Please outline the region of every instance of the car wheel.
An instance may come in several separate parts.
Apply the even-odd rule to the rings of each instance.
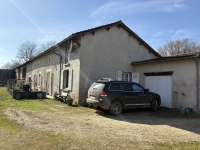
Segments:
[[[20,94],[17,94],[16,97],[17,100],[20,100],[21,98]]]
[[[159,106],[158,101],[157,99],[153,99],[151,103],[150,110],[151,108],[151,110],[156,112],[157,111]]]
[[[113,101],[110,106],[109,108],[109,112],[114,115],[119,115],[122,111],[122,105],[120,101]]]

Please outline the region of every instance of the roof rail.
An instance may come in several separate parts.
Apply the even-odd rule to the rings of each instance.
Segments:
[[[106,82],[111,81],[115,81],[113,79],[109,78],[101,78],[98,80],[96,80],[100,82],[101,81],[105,81],[103,82],[108,81]]]

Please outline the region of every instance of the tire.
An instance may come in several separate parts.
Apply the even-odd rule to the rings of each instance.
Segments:
[[[21,98],[20,94],[17,94],[16,97],[17,100],[20,100]]]
[[[151,103],[150,109],[155,112],[158,111],[159,105],[158,100],[157,99],[153,99]]]
[[[110,106],[109,109],[109,113],[111,113],[113,115],[117,115],[121,114],[122,110],[122,103],[119,101],[113,101]]]

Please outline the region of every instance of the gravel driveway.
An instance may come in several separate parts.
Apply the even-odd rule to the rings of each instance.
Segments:
[[[199,141],[200,137],[200,120],[198,119],[168,118],[160,116],[161,117],[156,116],[155,113],[145,109],[137,109],[133,110],[125,111],[119,116],[114,116],[110,115],[107,111],[97,110],[85,107],[86,111],[94,111],[88,114],[86,113],[78,114],[67,111],[60,110],[59,108],[55,109],[53,113],[43,112],[39,112],[23,110],[19,109],[9,108],[5,111],[6,116],[13,120],[15,120],[21,125],[26,127],[33,128],[44,131],[50,131],[56,134],[61,133],[65,135],[70,135],[75,138],[82,140],[89,140],[101,142],[103,145],[107,146],[113,141],[117,140],[122,144],[126,144],[133,141],[138,143],[144,146],[146,142],[150,143],[155,142],[170,142]],[[78,107],[73,109],[79,109]]]

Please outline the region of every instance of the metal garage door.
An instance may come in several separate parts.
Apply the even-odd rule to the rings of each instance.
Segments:
[[[146,76],[145,79],[145,87],[151,91],[152,92],[158,93],[161,97],[161,106],[168,107],[168,108],[172,108],[172,76]]]

